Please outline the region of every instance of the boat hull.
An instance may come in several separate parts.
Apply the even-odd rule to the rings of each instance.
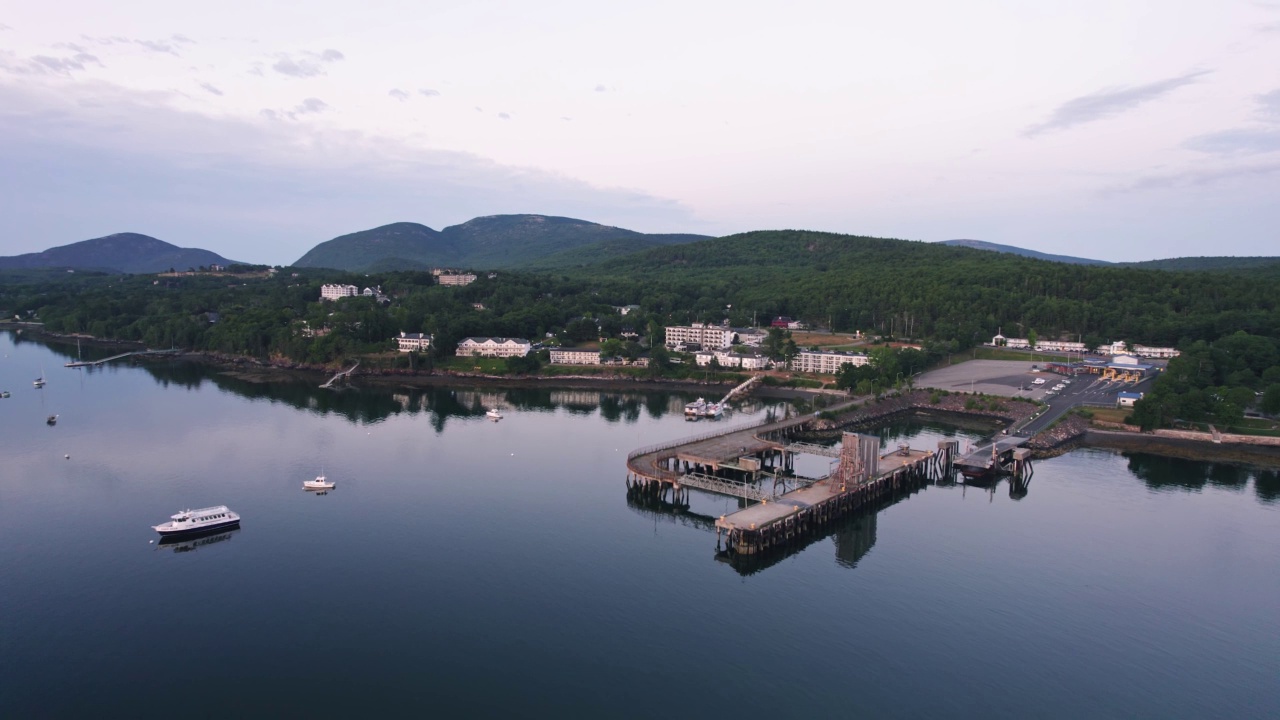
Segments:
[[[240,520],[237,518],[218,523],[206,525],[196,528],[180,529],[176,530],[165,528],[153,527],[163,538],[178,537],[197,537],[204,534],[210,534],[237,527],[240,525]]]

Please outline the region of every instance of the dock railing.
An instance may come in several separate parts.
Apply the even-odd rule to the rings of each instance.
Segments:
[[[679,446],[699,442],[716,437],[752,429],[773,423],[778,421],[767,418],[738,426],[707,432],[699,435],[672,440],[636,449],[629,453],[627,458],[628,462],[647,454],[659,452]]]

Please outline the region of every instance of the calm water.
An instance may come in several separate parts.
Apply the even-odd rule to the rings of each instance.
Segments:
[[[708,519],[737,507],[734,501],[702,496],[682,515],[627,504],[624,457],[634,447],[709,429],[682,420],[683,395],[534,390],[339,392],[242,382],[179,363],[86,372],[62,368],[63,354],[0,334],[0,436],[0,717],[311,716],[367,714],[550,717],[889,717],[1280,717],[1280,474],[1267,470],[1086,450],[1038,463],[1025,496],[997,488],[930,487],[791,554],[740,568],[717,559]],[[149,527],[181,508],[225,503],[244,517],[243,529],[196,546],[159,547]],[[931,447],[947,429],[909,425],[885,429],[885,440]],[[322,471],[339,484],[328,496],[307,495],[299,484]],[[481,416],[496,405],[507,418],[494,424]],[[826,459],[808,459],[801,471],[825,468]],[[50,384],[36,391],[30,381],[43,371]]]

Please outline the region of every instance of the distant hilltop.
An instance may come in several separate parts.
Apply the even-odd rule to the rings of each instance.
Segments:
[[[59,268],[127,273],[151,273],[213,265],[238,264],[208,250],[196,248],[182,248],[143,234],[124,232],[51,248],[44,251],[0,258],[0,269],[22,269]]]
[[[1012,254],[1049,261],[1074,264],[1095,265],[1108,265],[1113,264],[1107,261],[1044,253],[1019,247],[969,239],[956,239],[943,241],[938,244]]]

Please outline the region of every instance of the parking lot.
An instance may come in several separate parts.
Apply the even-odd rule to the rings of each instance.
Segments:
[[[973,392],[1012,397],[1017,396],[1041,399],[1046,389],[1057,383],[1049,381],[1060,377],[1044,372],[1033,372],[1032,368],[1038,364],[1027,361],[984,360],[971,360],[922,374],[916,380],[916,386],[959,392]],[[1042,377],[1047,378],[1045,384],[1036,386],[1034,380]]]
[[[917,387],[939,389],[955,392],[974,392],[1011,397],[1024,397],[1047,403],[1047,410],[1020,431],[1031,434],[1047,425],[1075,405],[1115,405],[1117,394],[1122,391],[1145,392],[1154,378],[1148,378],[1137,384],[1105,379],[1095,375],[1083,375],[1070,378],[1035,368],[1037,363],[1019,361],[980,360],[965,362],[923,374],[915,380]]]

